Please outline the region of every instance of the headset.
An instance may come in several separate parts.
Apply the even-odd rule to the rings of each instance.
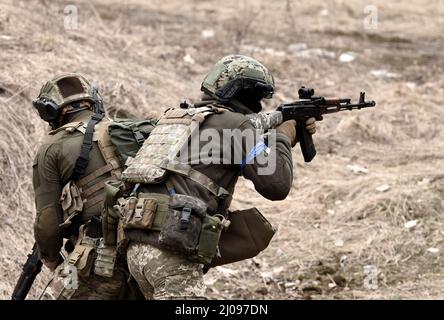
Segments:
[[[39,115],[44,121],[51,122],[55,121],[58,117],[58,112],[60,108],[60,106],[50,99],[42,97],[40,97],[33,101],[33,105],[37,110],[39,114]]]

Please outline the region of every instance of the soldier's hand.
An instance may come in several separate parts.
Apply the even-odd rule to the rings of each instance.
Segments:
[[[291,146],[293,147],[295,146],[297,142],[296,133],[296,121],[294,120],[289,120],[282,123],[278,126],[276,127],[276,131],[277,133],[281,133],[285,135],[289,138],[291,142]]]
[[[48,268],[52,271],[54,271],[58,265],[58,261],[57,260],[53,261],[47,261],[49,260],[42,259],[42,263]]]
[[[308,119],[307,120],[305,123],[305,129],[309,134],[313,135],[316,131],[316,119],[313,117],[312,117]]]

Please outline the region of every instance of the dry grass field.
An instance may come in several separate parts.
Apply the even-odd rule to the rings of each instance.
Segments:
[[[293,188],[286,201],[272,202],[261,198],[248,181],[240,180],[233,206],[237,208],[257,207],[279,229],[270,247],[254,259],[213,269],[205,276],[209,298],[272,299],[444,299],[444,108],[444,4],[439,0],[386,1],[378,0],[278,1],[228,0],[224,1],[132,0],[19,1],[0,0],[0,299],[8,299],[33,240],[32,226],[35,213],[31,179],[32,159],[48,128],[33,111],[31,103],[46,80],[62,72],[81,72],[99,86],[111,115],[118,113],[142,117],[150,111],[177,105],[182,98],[199,99],[200,82],[212,64],[224,55],[238,53],[253,56],[269,67],[275,76],[278,91],[266,108],[270,110],[279,103],[297,98],[297,88],[303,84],[314,87],[319,94],[358,97],[360,91],[366,91],[368,98],[377,101],[375,109],[326,116],[314,138],[319,153],[312,163],[304,164],[299,147],[294,149],[295,175]],[[65,7],[73,3],[78,10],[77,29],[64,28]],[[47,269],[37,279],[29,298],[35,298],[50,273]],[[377,8],[378,19],[376,28],[365,28],[371,8]]]

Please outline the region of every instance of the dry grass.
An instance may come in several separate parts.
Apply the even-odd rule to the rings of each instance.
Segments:
[[[211,270],[206,278],[209,296],[221,298],[314,298],[318,299],[347,298],[391,299],[400,298],[443,298],[441,257],[444,249],[443,217],[444,197],[444,133],[442,129],[444,90],[443,68],[444,62],[442,35],[444,8],[439,1],[416,0],[409,3],[374,1],[379,10],[379,30],[365,31],[362,24],[367,1],[228,1],[222,7],[215,1],[125,1],[76,1],[79,11],[79,29],[68,31],[63,29],[63,9],[67,2],[1,0],[0,5],[0,108],[1,156],[0,179],[0,298],[8,299],[26,255],[32,244],[32,226],[34,211],[31,177],[31,167],[33,156],[47,129],[34,113],[30,103],[45,80],[61,72],[74,71],[83,73],[99,85],[112,114],[118,112],[142,116],[151,110],[159,110],[177,104],[180,98],[198,98],[200,81],[213,62],[223,55],[236,52],[254,56],[270,67],[277,81],[279,92],[268,107],[294,97],[299,84],[309,84],[325,95],[343,94],[357,96],[361,89],[379,104],[375,110],[330,116],[322,122],[315,137],[319,155],[311,164],[304,164],[298,148],[294,150],[295,168],[294,188],[286,201],[272,202],[262,199],[246,181],[240,181],[234,207],[256,206],[280,229],[270,247],[255,259]],[[365,265],[374,265],[379,270],[377,291],[363,287]],[[309,49],[322,48],[307,52],[291,51],[289,45],[304,42]],[[357,58],[349,63],[338,62],[338,55],[352,51]],[[49,274],[46,270],[38,279],[31,297],[35,297]],[[382,69],[395,73],[394,77],[377,77],[371,71]],[[202,38],[201,30],[214,29],[215,37]],[[405,222],[417,220],[416,227],[406,229]],[[390,189],[382,193],[376,189],[387,184]],[[429,252],[428,248],[440,249],[437,253]]]

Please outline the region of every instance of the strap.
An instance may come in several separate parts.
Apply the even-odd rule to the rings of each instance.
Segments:
[[[91,118],[87,125],[83,141],[81,148],[79,157],[77,158],[75,166],[72,174],[70,180],[76,181],[84,174],[87,167],[89,163],[89,155],[92,148],[92,145],[95,125],[99,122],[104,118],[104,114],[100,114],[94,113]]]
[[[162,118],[158,121],[157,125],[172,124],[183,124],[189,126],[192,122],[193,120],[190,118],[168,118],[164,117],[166,118]]]
[[[104,188],[106,181],[103,180],[98,183],[95,184],[89,188],[85,189],[82,193],[82,196],[87,199],[93,194],[98,191]]]
[[[97,134],[98,136],[98,145],[102,155],[106,163],[113,166],[113,170],[111,170],[111,175],[116,179],[120,179],[122,168],[119,158],[116,152],[116,146],[112,142],[108,130],[110,122],[106,123],[103,123],[99,126]]]
[[[184,163],[180,163],[175,161],[170,160],[166,160],[160,164],[161,168],[178,174],[184,176],[197,183],[206,189],[215,196],[219,198],[223,198],[228,196],[231,194],[227,190],[222,187],[218,186],[214,181],[204,174],[194,169],[189,165]]]
[[[114,169],[112,165],[110,164],[106,164],[108,165],[103,166],[86,176],[81,179],[76,183],[78,187],[82,187],[84,186],[98,177]]]
[[[107,164],[100,168],[94,171],[88,175],[76,182],[76,186],[83,187],[95,179],[104,174],[111,171],[118,179],[119,177],[119,173],[120,165],[117,158],[115,154],[115,148],[112,144],[108,137],[106,133],[108,126],[103,122],[95,126],[95,130],[93,136],[93,141],[98,141],[98,145],[104,159]],[[88,197],[96,191],[100,189],[97,184],[94,186],[89,188],[82,193],[83,197]],[[75,127],[85,135],[86,129],[85,125],[80,127]],[[103,187],[103,183],[99,184]]]
[[[104,200],[104,195],[102,194],[100,194],[92,198],[87,200],[84,204],[84,210],[85,210],[99,203]]]
[[[197,121],[200,125],[208,115],[220,112],[219,108],[209,107],[202,107],[198,108],[178,109],[168,109],[165,113],[160,119],[156,125],[167,124],[181,124],[190,125],[192,121]]]

